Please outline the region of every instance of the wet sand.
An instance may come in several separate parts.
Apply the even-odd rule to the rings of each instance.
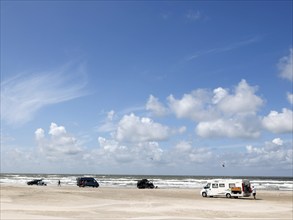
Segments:
[[[30,186],[24,185],[16,186],[1,184],[1,220],[8,219],[157,219],[228,219],[293,219],[293,191],[258,191],[256,201],[252,197],[248,198],[231,199],[223,198],[204,198],[199,195],[200,189],[146,189],[142,190],[134,188],[81,188],[73,186]]]

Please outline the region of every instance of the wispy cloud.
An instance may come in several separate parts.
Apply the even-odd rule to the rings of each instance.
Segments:
[[[203,16],[202,12],[201,12],[198,10],[189,10],[186,14],[186,18],[191,21],[197,21],[203,18]]]
[[[199,51],[192,55],[186,58],[186,61],[190,61],[194,59],[198,58],[205,55],[214,54],[231,51],[257,42],[261,40],[262,39],[258,36],[256,36],[245,40],[236,42],[226,45],[222,47],[213,48]]]
[[[279,60],[278,67],[280,71],[279,75],[283,78],[288,80],[292,82],[293,80],[293,64],[292,66],[293,60],[293,50],[291,47],[289,55],[283,57]]]
[[[173,11],[165,11],[160,13],[160,17],[164,20],[166,21],[172,19],[182,19],[183,17],[183,21],[186,22],[186,21],[191,22],[205,21],[209,19],[209,17],[201,11],[199,10],[189,9],[191,10],[189,10],[182,14],[179,14]]]
[[[172,13],[168,11],[169,12],[164,12],[160,13],[161,18],[164,20],[169,20],[172,14]]]
[[[55,70],[44,72],[36,72],[28,74],[21,74],[5,80],[1,84],[1,119],[11,125],[19,126],[31,120],[37,112],[37,111],[46,106],[70,100],[86,95],[85,87],[87,83],[84,65],[75,65],[69,64]]]

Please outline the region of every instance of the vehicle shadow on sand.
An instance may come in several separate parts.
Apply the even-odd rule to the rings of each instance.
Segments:
[[[216,199],[231,200],[241,200],[246,201],[244,200],[249,201],[256,200],[254,201],[258,200],[262,200],[264,199],[258,198],[255,199],[250,197],[249,198],[245,197],[241,197],[235,198],[231,197],[233,198],[219,197],[207,197],[207,199]]]

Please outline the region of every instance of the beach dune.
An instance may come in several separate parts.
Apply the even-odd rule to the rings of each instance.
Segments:
[[[257,200],[250,198],[229,199],[225,198],[204,198],[199,195],[199,189],[147,189],[141,190],[134,188],[81,188],[73,186],[36,186],[16,185],[12,186],[3,184],[1,186],[1,219],[102,219],[205,219],[220,218],[241,219],[292,219],[293,208],[292,191],[257,191]]]

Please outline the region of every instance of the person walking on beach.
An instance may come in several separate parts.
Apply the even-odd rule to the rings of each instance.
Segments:
[[[253,185],[252,187],[252,193],[255,200],[256,198],[256,189]]]
[[[62,181],[58,180],[58,186],[61,186],[61,182]]]

